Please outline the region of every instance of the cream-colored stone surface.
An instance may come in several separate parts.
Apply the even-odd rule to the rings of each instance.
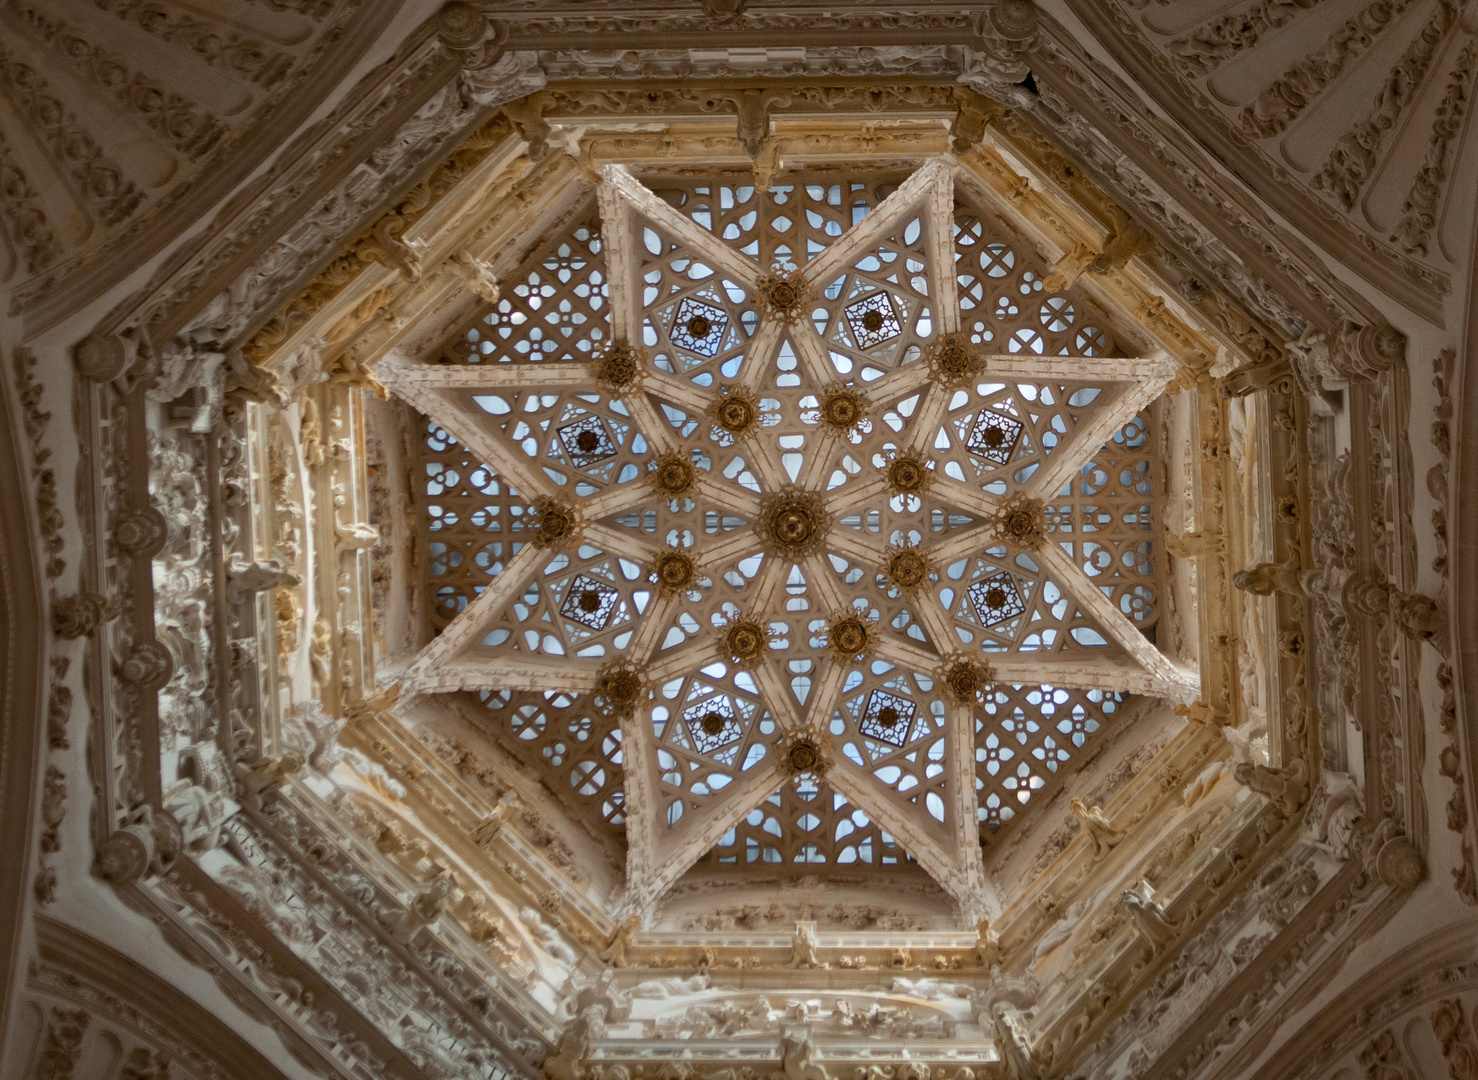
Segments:
[[[0,239],[5,727],[0,734],[0,1078],[546,1077],[550,1080],[904,1080],[1478,1076],[1471,575],[1475,557],[1465,373],[1475,350],[1473,12],[1451,0],[992,0],[984,4],[397,2],[393,0],[11,0],[0,6]]]

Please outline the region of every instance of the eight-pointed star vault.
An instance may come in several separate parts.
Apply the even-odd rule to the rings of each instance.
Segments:
[[[628,908],[643,910],[799,767],[787,751],[801,739],[819,744],[831,787],[890,834],[973,918],[999,910],[977,843],[977,712],[992,687],[1060,686],[1192,700],[1199,680],[1167,659],[1135,622],[1135,586],[1109,582],[1095,507],[1071,504],[1176,372],[1168,356],[1049,355],[1027,336],[992,343],[968,317],[998,256],[956,213],[953,161],[933,159],[896,186],[874,207],[818,225],[764,262],[742,230],[687,215],[618,166],[606,166],[598,193],[607,325],[591,362],[520,360],[453,366],[385,360],[378,374],[391,389],[467,446],[524,505],[488,583],[409,666],[407,696],[472,689],[586,696],[619,721],[628,853]],[[1048,298],[1042,318],[1052,318],[1067,302]]]

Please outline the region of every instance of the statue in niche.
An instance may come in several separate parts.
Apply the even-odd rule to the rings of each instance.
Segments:
[[[1020,1009],[1007,1002],[996,1002],[993,1010],[995,1039],[1000,1049],[1006,1080],[1039,1080],[1043,1071],[1043,1064],[1036,1059],[1031,1042],[1027,1025],[1027,1017]]]
[[[485,849],[501,831],[518,808],[519,800],[516,793],[510,791],[503,794],[488,815],[479,822],[472,833],[472,840]]]
[[[705,971],[685,979],[677,977],[649,980],[641,983],[632,989],[631,996],[635,998],[662,1000],[677,997],[681,997],[700,993],[709,987],[710,979]]]
[[[1238,589],[1260,596],[1268,596],[1278,593],[1293,595],[1302,595],[1303,591],[1301,580],[1301,562],[1298,553],[1294,552],[1280,563],[1260,563],[1234,573],[1231,582]]]
[[[452,880],[444,875],[436,878],[424,888],[418,891],[404,910],[393,912],[382,921],[393,938],[402,944],[408,944],[422,927],[434,925],[440,917],[452,888]]]
[[[237,763],[236,774],[241,803],[251,809],[260,810],[265,800],[286,782],[288,778],[300,771],[304,764],[302,756],[295,752],[289,752],[278,758],[265,758],[251,765]]]

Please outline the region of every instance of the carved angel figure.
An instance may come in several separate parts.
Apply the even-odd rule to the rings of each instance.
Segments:
[[[601,959],[618,968],[627,966],[627,954],[631,947],[634,935],[641,927],[641,915],[632,913],[617,925],[611,936],[599,954]]]
[[[796,923],[792,945],[792,955],[789,967],[812,969],[826,967],[817,956],[818,945],[814,929],[810,926],[803,923]]]
[[[810,1028],[784,1030],[780,1036],[779,1051],[781,1069],[771,1074],[771,1080],[829,1080],[826,1070],[812,1061],[813,1051]]]
[[[1124,835],[1123,831],[1114,827],[1108,820],[1099,807],[1089,807],[1079,798],[1075,796],[1070,800],[1070,809],[1078,819],[1092,846],[1095,858],[1099,858],[1106,854],[1122,840]]]
[[[585,1080],[585,1065],[594,1043],[605,1036],[605,1005],[593,1004],[584,1009],[570,1023],[562,1034],[555,1053],[546,1058],[542,1068],[544,1076],[550,1080]]]
[[[1303,590],[1300,578],[1300,558],[1296,552],[1280,563],[1261,563],[1233,573],[1233,584],[1236,588],[1253,594],[1266,596],[1278,592],[1294,595],[1302,595]]]
[[[998,932],[991,929],[989,918],[983,918],[977,921],[977,938],[974,948],[975,959],[984,967],[988,969],[1000,963],[1002,959],[1002,951]]]

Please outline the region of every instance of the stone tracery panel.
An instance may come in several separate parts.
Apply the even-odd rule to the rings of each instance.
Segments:
[[[656,192],[616,176],[599,191],[599,211],[529,256],[504,298],[443,352],[443,361],[492,371],[444,376],[411,396],[479,449],[451,448],[439,421],[429,423],[427,499],[447,494],[442,477],[471,475],[462,513],[507,536],[455,561],[448,545],[435,549],[433,579],[443,598],[438,622],[474,605],[487,609],[466,648],[460,680],[493,678],[501,657],[569,661],[601,686],[616,659],[637,679],[649,664],[659,671],[651,711],[604,704],[651,779],[658,838],[696,836],[694,814],[744,814],[719,793],[776,766],[775,740],[806,724],[828,735],[840,767],[895,806],[893,824],[949,851],[955,828],[973,829],[949,761],[971,752],[949,728],[934,669],[961,649],[1033,663],[1076,653],[1109,674],[1143,662],[1146,646],[1133,621],[1150,626],[1156,613],[1153,456],[1136,412],[1153,392],[1116,353],[1107,317],[1081,292],[1046,290],[1046,271],[940,192],[927,169],[908,179],[803,177],[760,193],[738,181],[652,181]],[[972,374],[948,390],[922,378],[960,317],[951,308],[964,288],[964,314],[995,304],[966,345],[1053,376]],[[1054,559],[988,538],[1006,498],[1041,498]],[[852,665],[828,655],[834,623],[847,612],[868,628]],[[732,627],[757,619],[764,648],[731,668],[721,641]],[[574,539],[547,550],[541,523],[552,498],[575,508]],[[604,376],[623,329],[639,336],[635,375]],[[1111,485],[1109,470],[1141,500],[1131,508],[1080,503]],[[783,505],[803,523],[804,543],[777,540],[768,517]],[[1068,757],[1047,735],[1022,751],[1050,773]],[[926,554],[922,574],[900,586],[890,552]],[[1079,466],[1100,442],[1141,456],[1121,466],[1120,454]],[[508,720],[522,740],[543,740],[532,714]],[[1041,780],[1029,771],[997,785],[1029,793]],[[548,371],[553,383],[522,385],[529,364]],[[659,489],[668,466],[684,476],[679,491]],[[835,834],[847,813],[811,813]],[[664,583],[662,559],[678,567],[675,588]],[[984,819],[999,827],[1001,791]],[[412,368],[390,378],[420,384]],[[586,521],[584,499],[601,508]]]

